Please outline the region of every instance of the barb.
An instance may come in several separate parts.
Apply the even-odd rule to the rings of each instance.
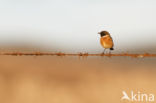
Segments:
[[[0,55],[4,55],[19,56],[81,56],[79,57],[83,56],[81,57],[96,56],[100,56],[115,57],[119,56],[130,57],[138,58],[149,57],[156,57],[156,54],[151,54],[147,53],[141,54],[131,54],[127,53],[115,54],[95,54],[81,53],[70,53],[72,54],[68,53],[63,53],[59,52],[57,53],[53,53],[39,52],[33,52],[29,53],[19,52],[9,52],[7,53],[0,53]]]

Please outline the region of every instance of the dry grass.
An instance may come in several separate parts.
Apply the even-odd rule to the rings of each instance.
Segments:
[[[9,56],[12,55],[19,55],[19,53],[8,53],[4,54],[1,54],[0,59],[0,103],[132,103],[127,101],[121,101],[122,91],[124,90],[129,93],[132,89],[135,92],[139,91],[142,93],[151,93],[156,94],[156,69],[155,71],[156,63],[155,64],[156,58],[149,58],[137,59],[121,57],[112,57],[111,59],[108,57],[102,57],[101,59],[101,54],[82,54],[84,53],[76,54],[64,54],[60,53],[49,56],[41,56],[42,53],[31,53],[36,56],[27,56],[20,54],[22,56]],[[81,57],[86,56],[87,59],[84,58],[78,59],[79,55]],[[25,53],[27,55],[31,55],[29,54]],[[116,55],[115,53],[111,55]]]

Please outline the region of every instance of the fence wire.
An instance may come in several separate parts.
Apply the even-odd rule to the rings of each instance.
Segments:
[[[113,53],[109,54],[96,54],[82,53],[63,53],[59,52],[57,53],[53,53],[39,52],[33,52],[29,53],[19,52],[8,52],[6,53],[0,53],[0,55],[4,55],[17,56],[78,56],[82,57],[95,56],[101,56],[116,57],[120,56],[123,57],[121,56],[128,57],[140,58],[147,57],[156,57],[156,54],[145,53],[143,54],[134,54],[126,53],[112,54]]]

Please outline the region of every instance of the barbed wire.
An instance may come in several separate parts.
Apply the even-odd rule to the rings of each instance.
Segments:
[[[6,52],[8,53],[4,52],[6,53],[0,53],[0,55],[4,55],[17,56],[78,56],[82,57],[95,56],[101,56],[116,57],[121,56],[132,57],[136,58],[151,57],[156,57],[156,54],[145,53],[143,54],[134,54],[126,53],[112,54],[96,54],[82,53],[61,53],[63,52],[53,53],[39,52],[33,52],[29,53],[21,52]]]

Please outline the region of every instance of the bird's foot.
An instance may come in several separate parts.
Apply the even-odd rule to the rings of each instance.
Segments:
[[[101,56],[104,56],[106,54],[103,52],[102,51]]]

